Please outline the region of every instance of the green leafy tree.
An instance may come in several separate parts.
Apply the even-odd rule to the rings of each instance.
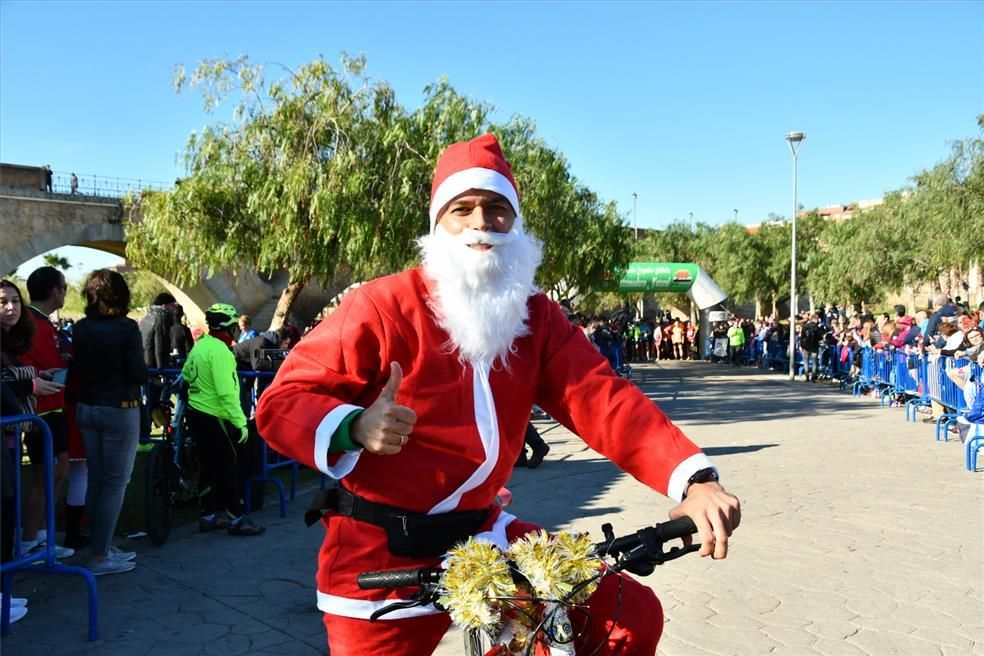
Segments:
[[[212,112],[226,99],[234,102],[233,124],[214,123],[189,139],[184,156],[188,173],[172,191],[145,194],[140,200],[142,220],[127,223],[128,258],[141,267],[156,271],[180,284],[192,284],[203,273],[251,267],[267,274],[286,268],[290,275],[272,323],[280,326],[301,289],[313,278],[327,285],[341,269],[366,277],[397,267],[409,258],[412,237],[420,231],[420,204],[407,203],[407,192],[418,191],[406,183],[409,160],[421,157],[408,148],[405,116],[388,84],[368,80],[364,58],[343,56],[338,71],[321,58],[268,82],[265,67],[250,63],[247,58],[202,61],[189,78],[181,68],[174,78],[178,92],[190,87],[201,91],[205,109]]]
[[[762,273],[766,265],[760,244],[744,225],[733,222],[717,227],[708,246],[709,273],[728,294],[734,302],[743,303],[756,300],[761,284]]]
[[[203,61],[189,78],[179,69],[174,82],[179,92],[189,87],[201,91],[205,110],[212,111],[229,99],[235,104],[232,124],[214,123],[189,139],[184,156],[188,173],[170,192],[146,193],[139,199],[140,219],[127,222],[128,258],[141,267],[161,273],[178,284],[192,284],[204,273],[248,267],[267,274],[288,269],[290,281],[279,301],[273,325],[281,324],[302,287],[313,279],[327,285],[340,273],[359,280],[403,268],[419,259],[412,241],[428,230],[427,208],[432,170],[445,146],[495,129],[517,173],[529,229],[548,245],[539,283],[551,291],[582,287],[628,260],[624,223],[612,203],[605,203],[571,176],[566,160],[535,136],[535,123],[519,116],[499,126],[489,123],[492,106],[459,94],[443,79],[425,89],[425,104],[410,114],[399,106],[389,85],[366,78],[364,58],[343,57],[340,71],[319,59],[268,83],[264,67],[251,64],[246,58]]]
[[[149,307],[157,294],[161,291],[162,283],[160,279],[154,274],[144,270],[137,269],[128,271],[123,274],[127,282],[131,295],[131,300],[130,305],[132,310],[137,310]]]
[[[535,135],[535,123],[530,119],[515,117],[504,125],[490,127],[498,136],[513,169],[522,197],[522,211],[528,230],[543,241],[544,259],[537,275],[537,283],[556,299],[569,297],[589,289],[615,272],[624,269],[630,259],[629,232],[614,203],[602,201],[596,194],[572,176],[566,158]]]

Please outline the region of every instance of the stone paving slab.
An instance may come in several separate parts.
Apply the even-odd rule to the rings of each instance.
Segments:
[[[984,656],[984,472],[965,472],[960,442],[936,443],[930,426],[904,422],[903,413],[825,386],[788,382],[780,375],[692,363],[660,363],[636,367],[636,381],[720,465],[726,485],[743,499],[743,523],[724,562],[691,557],[671,562],[643,581],[657,590],[668,618],[659,652],[666,655],[824,654]],[[30,597],[30,612],[0,644],[4,654],[35,655],[326,654],[324,631],[314,601],[313,573],[322,531],[304,527],[300,516],[314,490],[305,490],[281,520],[272,506],[255,515],[269,530],[257,539],[177,530],[163,548],[141,541],[120,545],[139,551],[137,570],[124,575],[100,577],[101,641],[86,642],[85,585],[68,577],[19,576],[14,582],[15,595]],[[607,520],[623,533],[664,518],[672,503],[623,474],[557,424],[537,422],[552,449],[541,469],[517,471],[509,485],[516,500],[510,511],[551,530],[572,529],[598,533]],[[461,653],[461,634],[451,631],[435,653],[444,656]]]

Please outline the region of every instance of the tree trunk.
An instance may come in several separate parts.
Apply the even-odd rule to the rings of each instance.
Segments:
[[[308,281],[299,281],[291,280],[282,292],[278,301],[270,327],[270,330],[276,330],[285,324],[294,303]]]
[[[756,297],[755,304],[755,318],[758,319],[762,318],[762,310],[763,304],[760,298]]]

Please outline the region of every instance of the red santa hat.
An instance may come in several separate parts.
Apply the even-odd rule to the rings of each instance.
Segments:
[[[494,134],[488,133],[469,141],[452,144],[442,153],[434,173],[430,207],[430,224],[432,234],[436,227],[439,213],[456,196],[472,189],[492,191],[501,195],[508,200],[516,214],[520,215],[519,193],[509,165],[505,160],[498,142]]]

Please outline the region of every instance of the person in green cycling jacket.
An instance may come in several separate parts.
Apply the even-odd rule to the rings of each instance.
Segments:
[[[202,504],[199,530],[203,532],[225,528],[228,534],[249,536],[262,534],[265,528],[254,523],[244,512],[237,468],[237,443],[244,443],[248,438],[247,421],[240,404],[240,393],[235,358],[231,351],[239,315],[233,306],[226,304],[213,304],[205,312],[209,332],[201,337],[190,352],[181,373],[189,387],[187,419],[189,428],[198,446],[201,463],[200,491],[211,490],[201,496]]]
[[[732,324],[727,333],[729,341],[730,352],[732,365],[736,367],[740,366],[745,347],[745,336],[740,317],[732,317]]]

